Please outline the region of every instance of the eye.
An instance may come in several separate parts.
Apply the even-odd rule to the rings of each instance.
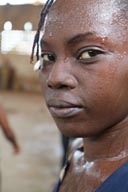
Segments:
[[[49,66],[50,68],[50,65],[54,64],[55,60],[56,62],[56,57],[53,53],[49,52],[43,52],[41,53],[40,64],[40,69],[43,70],[48,68]]]
[[[41,58],[43,62],[55,62],[55,58],[54,54],[50,53],[41,53]]]
[[[97,60],[98,55],[103,54],[106,52],[104,51],[99,48],[91,47],[93,48],[91,48],[84,50],[80,51],[80,52],[77,57],[77,61],[78,60],[85,62],[91,62],[95,61],[96,58]]]

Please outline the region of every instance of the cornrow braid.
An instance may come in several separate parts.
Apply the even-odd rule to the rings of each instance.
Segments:
[[[30,62],[32,63],[34,59],[35,46],[36,48],[37,46],[36,51],[36,59],[39,60],[39,43],[40,33],[41,29],[44,24],[45,20],[45,18],[48,12],[54,1],[55,0],[47,0],[47,1],[42,10],[40,15],[40,19],[38,25],[37,31],[35,35],[33,43],[31,56],[30,58]]]

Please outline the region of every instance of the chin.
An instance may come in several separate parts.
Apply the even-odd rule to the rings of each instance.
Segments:
[[[70,124],[68,124],[64,122],[62,124],[62,122],[60,123],[56,122],[57,127],[62,134],[68,137],[78,137],[76,138],[83,137],[87,137],[95,135],[94,134],[94,133],[89,132],[91,131],[87,131],[87,129],[83,129],[85,130],[78,128],[80,127],[73,124],[68,123]]]
[[[68,137],[77,137],[77,138],[81,137],[83,138],[88,137],[92,137],[92,138],[101,136],[103,133],[104,135],[105,129],[106,131],[105,127],[103,127],[96,125],[98,126],[94,125],[96,126],[86,123],[88,122],[77,122],[70,119],[69,121],[64,120],[66,119],[60,120],[56,120],[55,118],[55,122],[58,128],[62,134]]]

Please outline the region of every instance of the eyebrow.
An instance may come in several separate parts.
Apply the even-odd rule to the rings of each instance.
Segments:
[[[77,42],[77,41],[85,39],[91,36],[97,36],[99,35],[95,32],[85,32],[87,33],[78,34],[70,38],[67,42],[67,44],[72,44]],[[44,45],[48,46],[50,44],[48,42],[42,39],[41,38],[40,45]]]
[[[70,44],[76,43],[77,41],[82,40],[91,36],[96,36],[98,35],[94,32],[89,32],[82,34],[78,34],[73,37],[69,39],[67,43]]]

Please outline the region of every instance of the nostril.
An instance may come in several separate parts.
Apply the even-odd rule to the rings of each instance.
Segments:
[[[51,88],[52,88],[52,86],[48,84],[48,87]]]
[[[51,80],[53,81],[49,80],[51,81],[47,81],[47,86],[52,89],[59,89],[62,88],[60,89],[65,88],[69,87],[64,81],[58,80]]]
[[[47,86],[52,89],[54,86],[54,84],[48,80],[47,81]]]
[[[49,88],[54,89],[67,89],[68,87],[68,86],[61,84],[58,84],[54,85],[48,85]]]

